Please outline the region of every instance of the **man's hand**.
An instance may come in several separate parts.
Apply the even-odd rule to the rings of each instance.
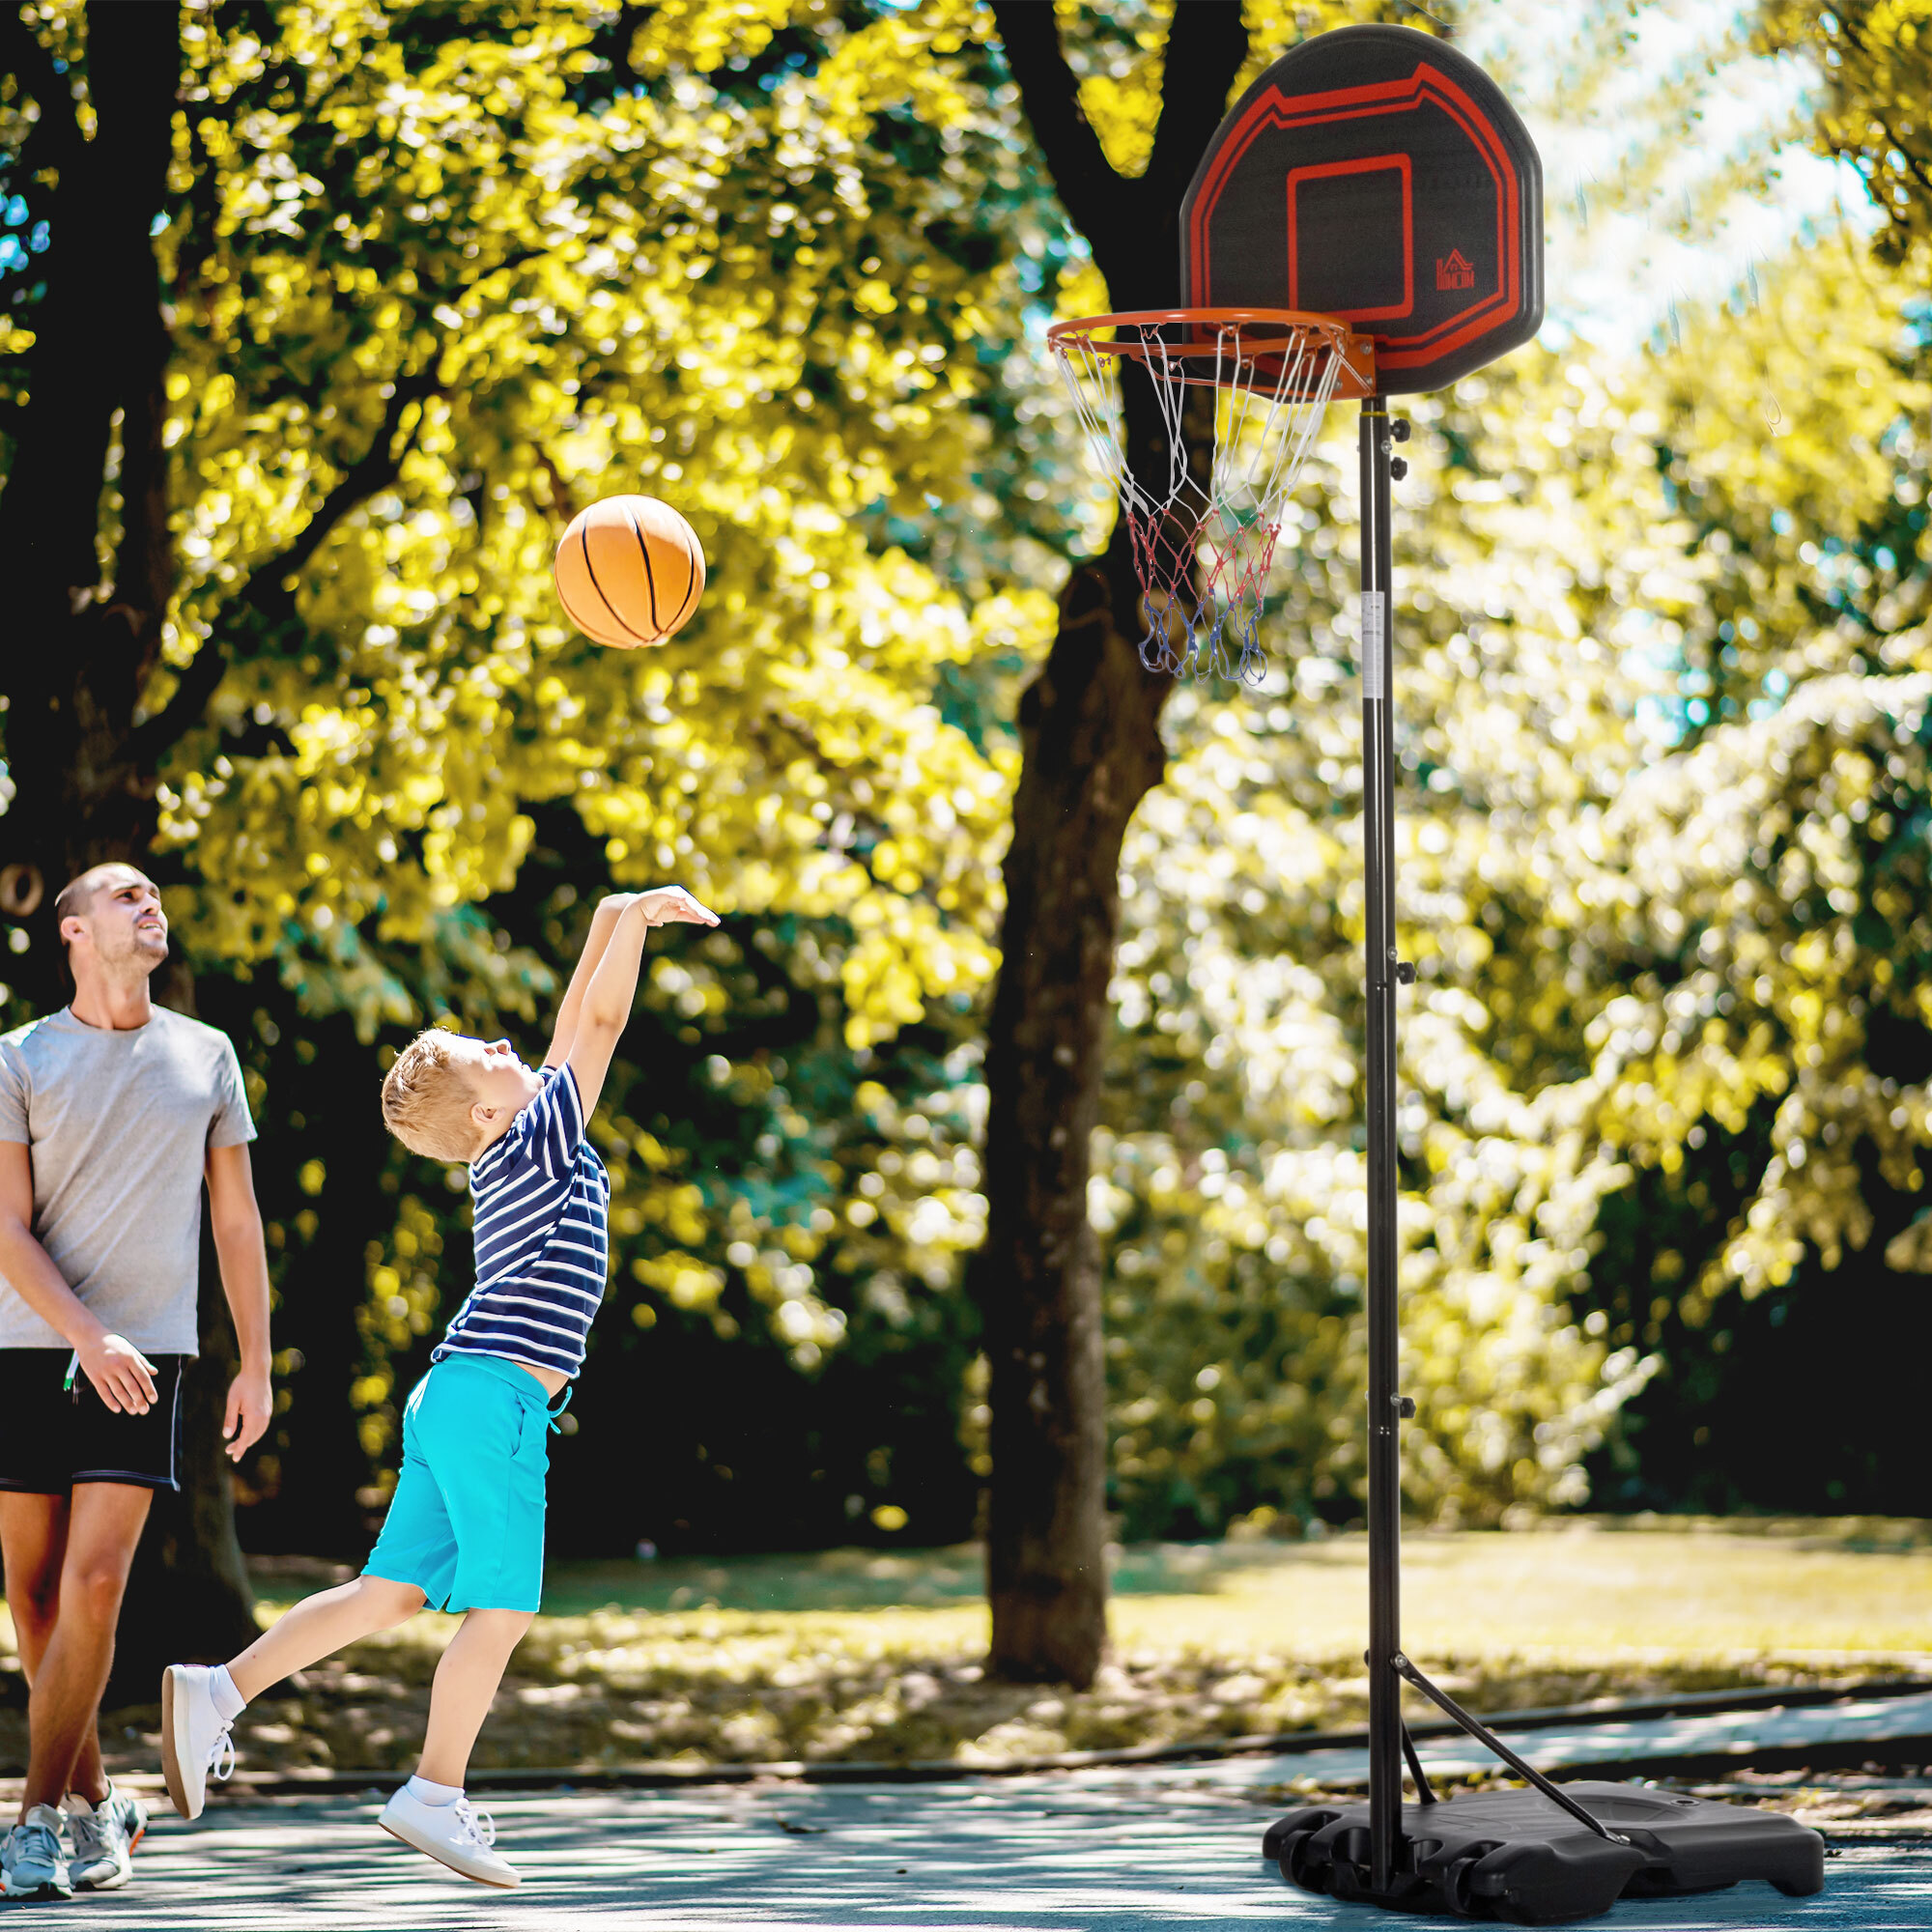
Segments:
[[[223,1433],[228,1458],[236,1463],[263,1435],[272,1417],[273,1401],[270,1374],[266,1369],[244,1370],[236,1377],[228,1392]]]
[[[720,923],[719,916],[704,907],[685,889],[674,885],[645,890],[631,895],[631,903],[637,906],[646,924],[654,926],[671,923],[686,923],[714,926]]]
[[[104,1330],[76,1349],[81,1369],[110,1411],[145,1415],[156,1399],[154,1366],[132,1344],[118,1334]]]

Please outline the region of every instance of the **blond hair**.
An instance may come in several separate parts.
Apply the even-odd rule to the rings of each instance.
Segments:
[[[450,1052],[455,1037],[440,1028],[421,1033],[398,1057],[382,1083],[382,1105],[385,1126],[413,1152],[447,1162],[468,1164],[480,1153],[488,1137],[470,1115],[475,1093]]]

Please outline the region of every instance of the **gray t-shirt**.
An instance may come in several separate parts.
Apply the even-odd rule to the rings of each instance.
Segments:
[[[198,1270],[204,1173],[209,1151],[255,1138],[241,1069],[230,1039],[213,1028],[158,1007],[142,1028],[110,1031],[84,1024],[65,1009],[0,1037],[0,1141],[28,1146],[34,1179],[34,1233],[75,1293],[107,1327],[149,1354],[197,1352]],[[66,1340],[0,1276],[0,1348],[66,1348]]]

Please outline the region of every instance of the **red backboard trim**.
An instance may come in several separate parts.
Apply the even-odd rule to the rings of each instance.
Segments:
[[[1410,366],[1442,356],[1513,319],[1520,312],[1520,196],[1506,147],[1490,120],[1460,86],[1425,60],[1408,78],[1290,98],[1273,87],[1257,99],[1221,144],[1192,208],[1189,236],[1193,267],[1188,293],[1194,304],[1213,305],[1208,236],[1212,214],[1231,173],[1262,131],[1409,112],[1433,101],[1468,134],[1496,185],[1496,248],[1501,282],[1488,298],[1431,330],[1415,336],[1377,336],[1378,365],[1390,368]]]
[[[1412,172],[1408,156],[1400,153],[1319,164],[1292,170],[1286,180],[1288,229],[1289,308],[1303,308],[1298,284],[1297,213],[1296,192],[1298,185],[1306,180],[1371,172],[1398,171],[1401,178],[1404,252],[1403,298],[1399,304],[1350,310],[1348,319],[1352,323],[1406,317],[1413,312],[1413,250]]]

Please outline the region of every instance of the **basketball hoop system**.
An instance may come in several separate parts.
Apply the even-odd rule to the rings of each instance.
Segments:
[[[1128,526],[1147,631],[1139,645],[1143,663],[1152,671],[1236,676],[1254,686],[1266,669],[1259,637],[1266,585],[1287,506],[1330,401],[1368,395],[1374,388],[1374,345],[1332,318],[1289,310],[1179,309],[1110,315],[1060,322],[1047,337],[1101,472],[1116,488]],[[1139,474],[1127,458],[1126,384],[1146,383],[1165,434],[1164,470]],[[1191,392],[1207,387],[1215,395],[1211,458],[1206,479],[1193,469],[1181,422]]]
[[[1463,1709],[1404,1654],[1401,1636],[1401,1431],[1417,1406],[1400,1388],[1397,1077],[1398,991],[1417,977],[1397,947],[1391,485],[1406,476],[1408,423],[1388,411],[1391,396],[1440,390],[1535,336],[1544,317],[1541,165],[1531,137],[1493,82],[1459,50],[1414,28],[1363,23],[1309,38],[1278,60],[1236,102],[1208,145],[1180,209],[1179,308],[1065,321],[1047,335],[1102,470],[1120,491],[1148,628],[1140,651],[1151,671],[1262,676],[1259,621],[1285,513],[1330,400],[1358,399],[1364,969],[1369,1769],[1367,1802],[1305,1804],[1269,1826],[1262,1846],[1290,1881],[1311,1891],[1406,1912],[1547,1925],[1605,1912],[1619,1896],[1663,1897],[1759,1878],[1795,1896],[1823,1887],[1823,1840],[1789,1818],[1613,1782],[1556,1783]],[[1406,1691],[1425,1697],[1528,1787],[1444,1797],[1434,1791],[1401,1712]],[[1156,415],[1149,417],[1128,384],[1148,383]],[[1158,421],[1166,450],[1140,446]],[[1417,1797],[1403,1802],[1405,1765]]]

